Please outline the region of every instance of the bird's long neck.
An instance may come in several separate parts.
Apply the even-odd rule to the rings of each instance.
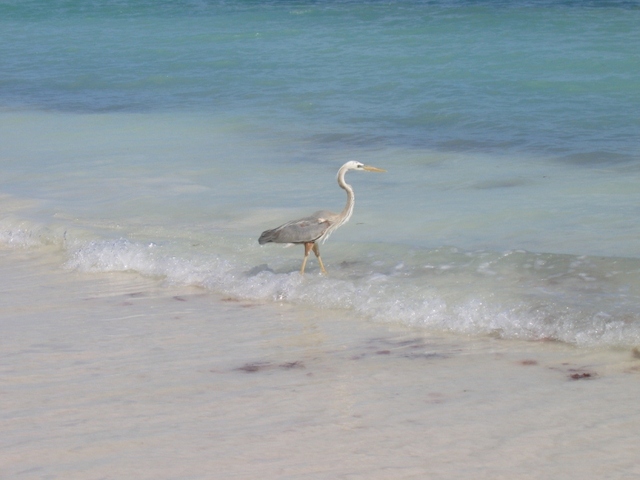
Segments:
[[[341,169],[338,174],[337,178],[339,186],[346,191],[347,195],[347,201],[345,206],[343,210],[339,216],[339,220],[336,222],[338,226],[344,224],[351,218],[353,211],[355,203],[355,195],[353,190],[351,186],[346,183],[345,179],[346,169]]]
[[[324,243],[334,231],[349,220],[353,212],[355,201],[355,197],[354,192],[351,186],[345,182],[345,175],[348,168],[343,168],[339,170],[337,178],[339,186],[347,192],[347,202],[342,212],[338,216],[336,220],[325,232],[319,239],[320,243]]]

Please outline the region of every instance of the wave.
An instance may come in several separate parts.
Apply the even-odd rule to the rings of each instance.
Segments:
[[[362,250],[367,254],[348,253],[352,260],[338,263],[326,277],[312,271],[303,277],[298,274],[297,263],[277,264],[259,263],[265,250],[252,243],[234,251],[221,249],[214,241],[206,249],[168,242],[137,241],[127,238],[90,238],[81,232],[70,233],[68,229],[6,220],[0,222],[0,242],[9,246],[24,248],[55,246],[65,254],[64,268],[84,272],[134,272],[141,275],[161,278],[169,284],[197,286],[222,295],[267,302],[286,302],[310,308],[348,310],[372,321],[403,324],[410,327],[469,335],[491,335],[503,338],[536,341],[559,341],[586,347],[626,347],[640,345],[640,261],[632,259],[532,253],[523,251],[493,252],[466,252],[452,247],[418,250],[396,245],[376,245]],[[270,250],[269,258],[278,257]]]

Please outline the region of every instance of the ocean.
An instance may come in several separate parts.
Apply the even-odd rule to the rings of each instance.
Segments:
[[[0,477],[21,479],[176,478],[370,479],[627,478],[640,475],[637,465],[640,381],[640,114],[640,1],[449,0],[361,1],[145,0],[0,0],[0,449]],[[322,275],[313,253],[301,277],[302,247],[257,243],[261,232],[322,209],[341,212],[347,197],[335,181],[339,167],[351,159],[387,171],[347,173],[357,199],[352,218],[320,246],[328,275]]]

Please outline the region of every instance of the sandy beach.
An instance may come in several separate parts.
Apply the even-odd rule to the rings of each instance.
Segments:
[[[200,289],[168,286],[163,281],[125,273],[95,275],[64,270],[52,255],[5,248],[0,255],[2,306],[0,310],[2,371],[0,389],[0,479],[115,479],[338,478],[353,479],[442,478],[531,479],[554,478],[634,478],[638,475],[640,358],[632,351],[578,349],[558,343],[515,342],[496,339],[426,334],[422,331],[367,322],[339,311],[322,313],[285,305],[261,304],[220,297]]]

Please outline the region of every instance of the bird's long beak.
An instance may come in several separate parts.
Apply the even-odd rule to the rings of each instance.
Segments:
[[[386,172],[386,170],[371,166],[366,166],[366,165],[362,167],[364,169],[362,170],[373,172],[382,172],[380,173]]]

